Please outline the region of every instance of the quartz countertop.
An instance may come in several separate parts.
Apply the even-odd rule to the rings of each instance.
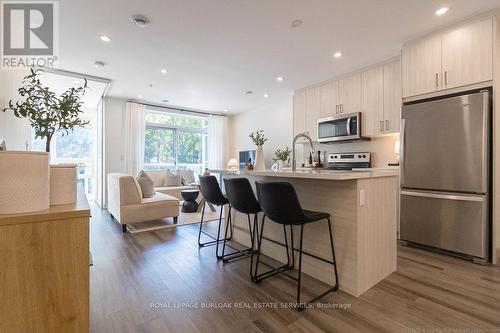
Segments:
[[[375,169],[365,169],[349,171],[350,170],[336,170],[314,169],[299,169],[295,171],[285,169],[276,171],[272,170],[237,171],[226,170],[222,169],[216,169],[208,170],[213,173],[248,176],[262,176],[271,177],[294,178],[316,179],[333,180],[349,180],[384,177],[394,177],[399,176],[399,169],[373,168]]]

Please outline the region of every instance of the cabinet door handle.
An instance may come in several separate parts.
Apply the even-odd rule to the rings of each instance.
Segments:
[[[338,114],[338,105],[335,105],[335,113]]]
[[[436,73],[435,76],[435,82],[436,88],[439,88],[439,73]]]
[[[383,122],[382,119],[379,123],[380,126],[379,127],[380,132],[383,132]]]
[[[444,71],[444,77],[445,85],[446,87],[448,83],[447,80],[448,82],[447,78],[448,74],[447,76],[447,70]]]
[[[340,113],[343,113],[343,104],[340,104]]]
[[[389,120],[385,120],[385,130],[388,131],[389,129]]]

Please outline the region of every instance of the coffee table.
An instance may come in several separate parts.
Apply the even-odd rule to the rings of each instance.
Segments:
[[[197,198],[199,194],[199,190],[182,190],[181,193],[182,198],[183,197],[184,201],[182,205],[182,209],[181,211],[185,213],[192,213],[197,212],[199,204],[196,201]]]

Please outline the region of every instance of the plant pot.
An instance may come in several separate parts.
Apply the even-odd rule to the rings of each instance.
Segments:
[[[49,208],[49,169],[48,154],[44,152],[4,151],[0,151],[0,214],[16,214],[44,210]]]
[[[258,147],[256,151],[256,157],[255,166],[255,170],[265,170],[266,168],[265,164],[263,148],[262,147]]]
[[[77,199],[77,164],[56,164],[50,166],[50,205],[56,205],[76,203]]]

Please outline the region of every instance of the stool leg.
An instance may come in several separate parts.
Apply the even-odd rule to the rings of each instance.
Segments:
[[[332,231],[331,222],[330,218],[328,218],[328,226],[330,239],[332,252],[333,263],[335,275],[335,284],[334,288],[338,288],[339,284],[337,268],[336,264],[336,260],[334,246]]]
[[[227,235],[229,224],[231,220],[231,206],[229,206],[228,219],[226,222],[225,229],[223,244],[222,251],[222,255],[219,256],[218,251],[218,244],[216,248],[216,253],[217,259],[221,259],[223,258],[225,254],[225,250],[227,239]]]
[[[286,229],[286,225],[283,224],[283,228],[285,244],[286,249],[287,261],[287,265],[290,266],[290,253],[288,243],[288,239]]]
[[[293,229],[293,225],[290,225],[291,242],[291,246],[292,252],[291,250],[292,259],[292,263],[291,268],[294,268],[295,264],[294,253],[294,240]]]
[[[260,235],[257,246],[257,253],[256,264],[254,274],[254,281],[257,282],[258,282],[257,278],[258,268],[260,256],[262,240],[263,235],[263,231],[265,220],[265,215],[263,215],[260,232]]]
[[[301,278],[302,258],[303,238],[303,232],[304,226],[302,223],[301,227],[300,234],[299,257],[299,268],[298,273],[297,292],[297,307],[299,310],[303,308],[303,306],[300,302],[301,284]]]
[[[253,268],[253,260],[255,244],[256,237],[258,237],[258,219],[257,214],[258,213],[254,214],[253,229],[251,235],[251,247],[250,274],[252,280],[254,280],[254,276],[252,272]]]
[[[215,244],[216,242],[216,255],[217,259],[221,259],[220,258],[218,255],[218,251],[220,240],[220,231],[221,227],[223,210],[224,206],[221,206],[219,219],[218,226],[217,234]],[[228,223],[230,223],[231,216],[230,215],[231,206],[229,206],[228,222],[227,220],[226,222],[226,227]],[[224,241],[226,240],[224,237]]]
[[[221,207],[221,211],[219,219],[218,232],[217,236],[215,237],[202,230],[204,219],[205,205],[205,201],[203,201],[202,215],[201,218],[198,237],[198,243],[199,247],[203,247],[218,244],[223,241],[220,238],[220,231],[222,216],[222,205]],[[201,235],[202,233],[213,239],[213,241],[210,241],[202,243],[201,240]],[[229,239],[226,240],[230,240],[230,237]]]
[[[332,251],[334,271],[335,271],[335,277],[336,281],[334,286],[330,288],[321,294],[306,302],[302,303],[300,301],[301,272],[302,251],[303,231],[303,224],[301,230],[300,251],[299,256],[299,272],[297,294],[297,310],[300,311],[304,310],[308,304],[312,303],[317,301],[326,295],[331,292],[337,291],[339,287],[338,276],[337,271],[335,254],[333,241],[333,237],[330,218],[327,218],[331,245]]]
[[[199,247],[202,247],[206,244],[202,244],[200,240],[201,240],[202,227],[203,223],[205,208],[205,200],[202,200],[202,212],[200,224],[198,238],[198,243]]]

